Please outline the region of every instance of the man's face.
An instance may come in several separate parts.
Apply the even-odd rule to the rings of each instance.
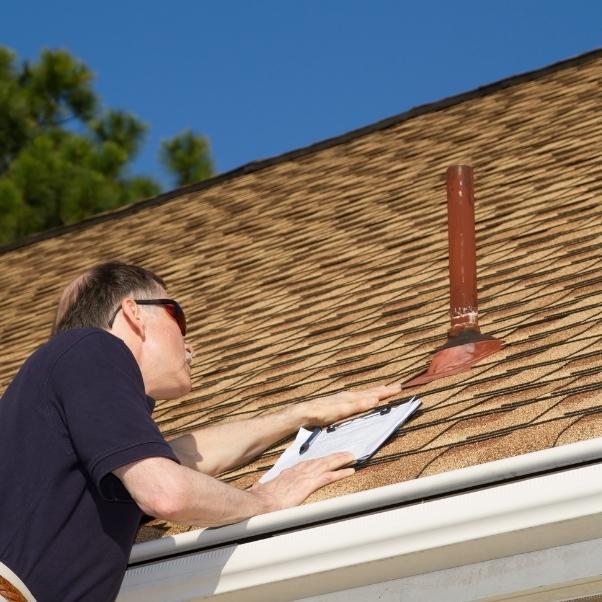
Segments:
[[[156,399],[174,399],[186,394],[191,390],[191,373],[192,349],[186,342],[175,319],[161,305],[153,306],[139,306],[146,313],[144,340],[142,344],[142,362],[144,366],[144,377],[147,394]],[[158,297],[165,298],[167,294],[163,290]]]

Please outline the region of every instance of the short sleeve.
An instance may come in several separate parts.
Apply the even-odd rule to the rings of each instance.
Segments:
[[[86,334],[61,355],[53,366],[50,377],[52,387],[76,455],[103,497],[107,499],[122,499],[124,490],[110,472],[129,463],[150,457],[164,457],[178,461],[170,446],[164,439],[151,417],[152,407],[145,393],[141,372],[133,355],[121,340],[106,332],[99,330]]]

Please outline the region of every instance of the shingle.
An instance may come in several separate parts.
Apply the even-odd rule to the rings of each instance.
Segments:
[[[195,349],[192,392],[180,401],[158,401],[154,415],[162,431],[170,438],[202,425],[251,416],[344,389],[405,380],[425,368],[434,350],[444,343],[448,324],[448,297],[445,169],[453,163],[472,163],[475,173],[479,292],[482,330],[504,339],[506,347],[469,371],[411,390],[424,400],[420,413],[355,476],[314,493],[309,502],[602,435],[602,361],[602,209],[602,50],[408,113],[344,136],[275,158],[33,240],[0,249],[0,276],[7,300],[0,322],[0,391],[6,386],[22,362],[47,336],[56,300],[66,282],[95,262],[116,258],[141,264],[163,275],[190,317],[190,341]],[[224,477],[238,487],[249,487],[275,460],[287,443],[282,441],[249,466],[232,471]],[[141,530],[140,538],[152,538],[187,530],[158,521]]]

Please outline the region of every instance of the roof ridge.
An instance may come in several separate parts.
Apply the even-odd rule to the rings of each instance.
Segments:
[[[436,101],[423,104],[398,114],[336,136],[265,159],[255,160],[206,180],[177,188],[147,199],[113,210],[101,213],[73,224],[60,226],[28,236],[4,245],[0,245],[0,255],[52,238],[120,217],[134,214],[147,208],[160,205],[185,194],[196,192],[249,173],[253,173],[274,165],[342,144],[368,134],[391,127],[415,117],[434,112],[526,82],[534,80],[554,72],[588,62],[602,56],[602,47],[532,70],[518,74],[454,95]]]

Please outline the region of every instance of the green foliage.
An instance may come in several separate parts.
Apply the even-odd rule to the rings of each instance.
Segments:
[[[39,126],[53,126],[60,125],[74,118],[85,121],[93,116],[98,102],[92,88],[93,73],[85,66],[65,51],[60,50],[56,51],[44,50],[38,62],[32,65],[25,63],[19,76],[19,82],[24,89],[28,96],[30,109],[36,121]]]
[[[92,86],[93,72],[64,50],[43,51],[37,62],[18,65],[14,53],[0,46],[0,244],[9,242],[22,236],[56,226],[74,223],[98,212],[112,209],[159,193],[162,187],[151,177],[129,175],[128,167],[142,147],[147,127],[134,116],[124,111],[102,109]],[[186,132],[162,144],[161,159],[180,184],[212,176],[212,165],[207,140]]]
[[[161,145],[160,158],[163,165],[176,176],[176,185],[180,186],[209,178],[213,173],[213,166],[207,138],[194,134],[191,130],[187,130],[168,140],[163,141]]]
[[[111,110],[104,114],[101,118],[92,120],[90,126],[98,141],[102,143],[112,142],[122,149],[129,156],[137,154],[143,142],[146,126],[131,115],[121,111]]]

